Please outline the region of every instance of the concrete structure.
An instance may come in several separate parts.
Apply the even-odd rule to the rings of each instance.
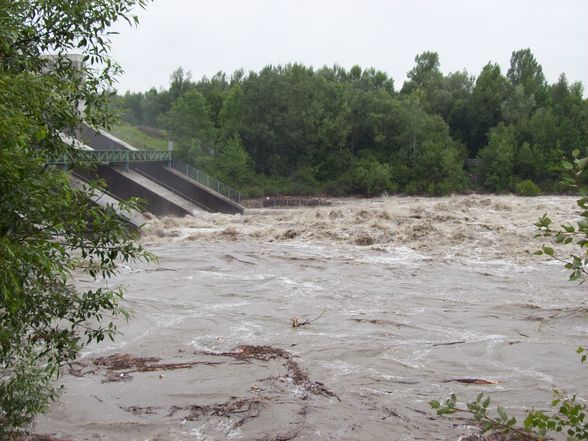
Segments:
[[[76,135],[77,139],[89,146],[95,150],[137,150],[136,148],[103,130],[96,130],[84,124],[77,131]]]
[[[119,216],[121,218],[137,229],[146,223],[148,219],[141,213],[134,211],[129,213],[121,211],[119,200],[113,197],[106,192],[93,192],[90,197],[93,203],[97,205],[104,206],[108,205],[112,206]],[[69,177],[70,183],[73,188],[87,190],[88,187],[84,180],[72,173]]]
[[[195,204],[179,196],[149,180],[144,178],[139,174],[133,171],[127,171],[110,166],[104,165],[98,165],[95,170],[91,171],[76,169],[75,173],[86,180],[90,180],[101,179],[107,183],[109,193],[119,199],[127,199],[134,197],[143,199],[145,203],[144,210],[152,213],[158,216],[183,216],[190,215],[202,209]]]
[[[139,162],[125,164],[124,168],[113,164],[99,166],[95,172],[96,176],[106,181],[112,194],[119,198],[139,197],[146,201],[146,210],[156,215],[166,215],[183,216],[201,210],[231,214],[242,213],[244,209],[240,204],[170,167],[165,163]],[[78,140],[93,149],[102,151],[111,150],[138,150],[129,144],[102,130],[96,130],[87,126],[81,126],[76,135]],[[88,172],[78,171],[81,175],[88,179],[92,177]]]
[[[243,213],[243,207],[234,201],[223,195],[182,174],[175,169],[158,164],[152,163],[137,163],[132,167],[145,176],[176,193],[195,202],[204,209],[211,212],[220,212],[230,214]]]

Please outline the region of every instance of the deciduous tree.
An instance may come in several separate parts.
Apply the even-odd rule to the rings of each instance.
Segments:
[[[72,189],[64,173],[58,172],[47,165],[53,157],[67,155],[76,163],[76,153],[62,141],[63,134],[72,134],[82,121],[95,125],[107,125],[113,120],[108,111],[109,88],[119,68],[108,56],[108,28],[117,18],[135,23],[132,7],[146,5],[146,0],[105,0],[98,2],[15,0],[0,0],[0,434],[30,422],[35,414],[44,410],[56,391],[52,383],[64,365],[74,360],[84,344],[115,336],[115,328],[109,319],[125,313],[120,306],[121,289],[106,286],[88,289],[77,289],[74,276],[84,274],[96,279],[108,278],[117,272],[117,262],[152,257],[133,241],[131,233],[112,207],[100,208],[89,203],[87,192]],[[80,52],[87,67],[79,69],[66,54],[73,51]]]

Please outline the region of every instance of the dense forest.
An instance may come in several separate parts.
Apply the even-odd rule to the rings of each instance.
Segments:
[[[547,82],[540,65],[529,49],[513,51],[506,75],[496,63],[488,63],[476,78],[465,71],[442,74],[438,53],[426,52],[418,55],[405,83],[397,90],[392,79],[384,72],[355,66],[348,70],[338,66],[315,69],[298,64],[266,67],[259,72],[236,71],[230,76],[222,72],[195,82],[181,67],[171,74],[169,89],[114,96],[113,101],[124,122],[153,135],[173,139],[177,156],[252,196],[267,194],[309,194],[326,193],[332,195],[394,193],[437,195],[469,190],[526,194],[560,191],[558,168],[562,158],[578,148],[584,151],[588,145],[588,100],[584,99],[582,83],[569,83],[564,73],[554,85]]]

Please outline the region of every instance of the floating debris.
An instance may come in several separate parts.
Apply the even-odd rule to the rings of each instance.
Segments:
[[[499,381],[481,379],[467,378],[457,378],[459,379],[444,380],[443,383],[456,382],[458,382],[464,384],[486,385],[495,384],[499,384]]]
[[[275,379],[288,381],[299,387],[306,393],[310,393],[327,397],[333,397],[340,401],[340,398],[333,392],[328,389],[323,383],[311,381],[306,371],[302,370],[300,366],[293,360],[294,356],[283,349],[270,346],[242,345],[229,352],[200,352],[197,354],[202,354],[219,357],[230,357],[239,360],[249,360],[253,359],[257,360],[266,361],[278,359],[283,359],[287,371],[285,375],[273,378]],[[307,396],[303,394],[303,400]]]
[[[78,361],[72,364],[69,369],[69,373],[77,377],[83,377],[90,374],[96,374],[100,369],[104,370],[105,379],[102,382],[121,382],[132,381],[133,377],[130,373],[162,371],[168,371],[182,369],[189,369],[197,365],[214,365],[221,364],[220,362],[202,361],[197,361],[170,363],[160,363],[161,359],[157,357],[136,357],[130,354],[125,354],[117,353],[109,356],[99,357],[95,359],[90,363]],[[159,379],[164,378],[160,374]]]

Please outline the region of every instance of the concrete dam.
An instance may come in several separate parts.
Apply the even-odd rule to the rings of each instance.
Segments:
[[[198,211],[217,212],[229,214],[243,213],[244,209],[240,204],[242,195],[219,181],[188,165],[173,159],[172,152],[164,152],[142,151],[104,131],[84,125],[76,132],[76,140],[85,146],[84,153],[98,163],[96,168],[89,171],[76,168],[73,172],[74,178],[71,182],[75,185],[83,185],[82,181],[101,179],[107,184],[108,195],[96,203],[112,203],[112,200],[120,200],[138,197],[144,201],[144,210],[152,213],[157,216],[184,216],[193,214]],[[126,220],[135,225],[143,223],[144,218],[138,215]]]

